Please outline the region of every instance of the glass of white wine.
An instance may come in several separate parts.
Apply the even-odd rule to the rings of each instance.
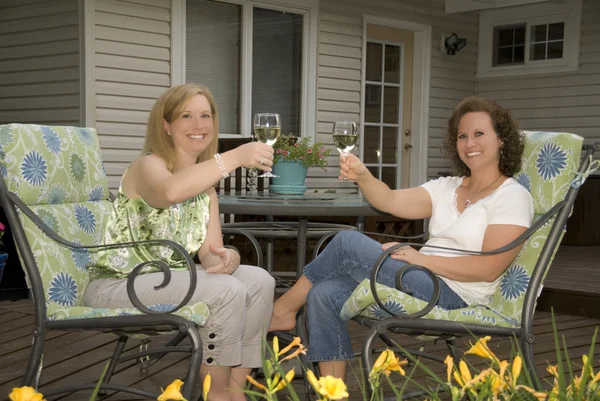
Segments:
[[[281,128],[280,119],[280,115],[273,113],[259,113],[254,115],[254,133],[257,140],[272,146],[274,145],[279,137]],[[278,177],[270,172],[266,172],[258,177]]]
[[[348,156],[351,151],[358,144],[358,124],[353,121],[338,121],[334,123],[333,132],[333,141],[339,153],[344,156]],[[342,179],[336,180],[336,182],[352,182],[344,176]]]

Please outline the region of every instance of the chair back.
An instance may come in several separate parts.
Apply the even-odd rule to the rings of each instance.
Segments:
[[[94,129],[76,127],[10,124],[0,126],[0,168],[6,189],[15,194],[41,218],[43,222],[58,234],[71,242],[88,245],[97,245],[103,242],[104,227],[112,206],[110,202],[106,175],[101,157],[99,143]],[[54,241],[40,230],[32,220],[18,210],[18,221],[10,222],[20,224],[28,244],[18,243],[19,253],[30,285],[40,280],[32,280],[32,276],[40,276],[43,287],[47,315],[60,314],[61,309],[81,305],[84,292],[90,278],[87,268],[95,262],[95,253],[63,246]],[[24,256],[30,251],[34,258]]]
[[[558,203],[564,200],[570,188],[580,163],[583,138],[574,134],[564,133],[525,131],[526,140],[521,171],[513,177],[530,191],[534,205],[534,222]],[[550,241],[548,237],[556,219],[556,215],[530,236],[511,265],[503,274],[489,306],[492,310],[516,326],[521,324],[524,305],[527,297],[529,303],[534,303],[541,291],[541,283],[547,272],[565,230],[564,223],[558,236]],[[536,283],[530,280],[539,269],[542,280]],[[547,252],[550,258],[540,261],[540,255]],[[533,305],[529,305],[529,309],[534,310]]]

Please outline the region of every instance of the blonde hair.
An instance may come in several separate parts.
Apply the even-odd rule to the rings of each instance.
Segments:
[[[190,83],[172,87],[158,99],[152,109],[148,120],[146,137],[142,153],[142,155],[153,153],[165,161],[169,171],[174,172],[178,169],[177,156],[172,138],[164,130],[164,125],[163,120],[171,123],[180,117],[187,103],[196,95],[201,95],[205,96],[209,103],[211,110],[213,125],[214,138],[208,147],[198,158],[196,164],[213,158],[218,149],[218,141],[219,123],[217,107],[211,92],[206,86]]]

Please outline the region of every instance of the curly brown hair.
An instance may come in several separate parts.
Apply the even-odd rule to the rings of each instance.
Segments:
[[[498,168],[501,173],[507,177],[511,177],[517,173],[521,169],[522,155],[524,148],[524,136],[519,130],[518,124],[513,118],[510,111],[491,100],[474,96],[471,96],[461,101],[456,107],[448,122],[448,129],[443,142],[443,152],[445,156],[449,158],[453,165],[455,172],[460,176],[471,176],[471,171],[461,159],[457,150],[457,145],[458,126],[460,121],[465,114],[472,112],[485,112],[490,116],[494,130],[502,142]]]

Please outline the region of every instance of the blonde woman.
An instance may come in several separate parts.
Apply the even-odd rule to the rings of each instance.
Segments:
[[[240,166],[271,171],[273,156],[273,147],[254,141],[220,155],[216,153],[218,134],[218,111],[211,92],[204,86],[186,84],[171,88],[156,101],[149,118],[143,154],[131,164],[124,174],[105,233],[105,243],[125,242],[152,239],[169,239],[180,243],[192,255],[198,254],[201,265],[197,265],[198,283],[190,303],[205,302],[211,311],[206,325],[199,329],[203,344],[203,363],[200,370],[201,380],[209,372],[213,378],[209,400],[245,400],[242,389],[251,368],[261,366],[261,344],[269,325],[274,295],[274,280],[264,269],[240,264],[240,254],[223,246],[217,195],[214,187],[221,179]],[[96,278],[88,287],[84,300],[87,306],[115,308],[132,306],[126,290],[126,277],[138,263],[159,259],[169,264],[173,270],[171,283],[163,289],[153,290],[163,279],[163,273],[147,273],[135,279],[136,292],[145,305],[178,304],[190,285],[186,262],[178,255],[163,248],[147,248],[107,250],[92,271]]]

